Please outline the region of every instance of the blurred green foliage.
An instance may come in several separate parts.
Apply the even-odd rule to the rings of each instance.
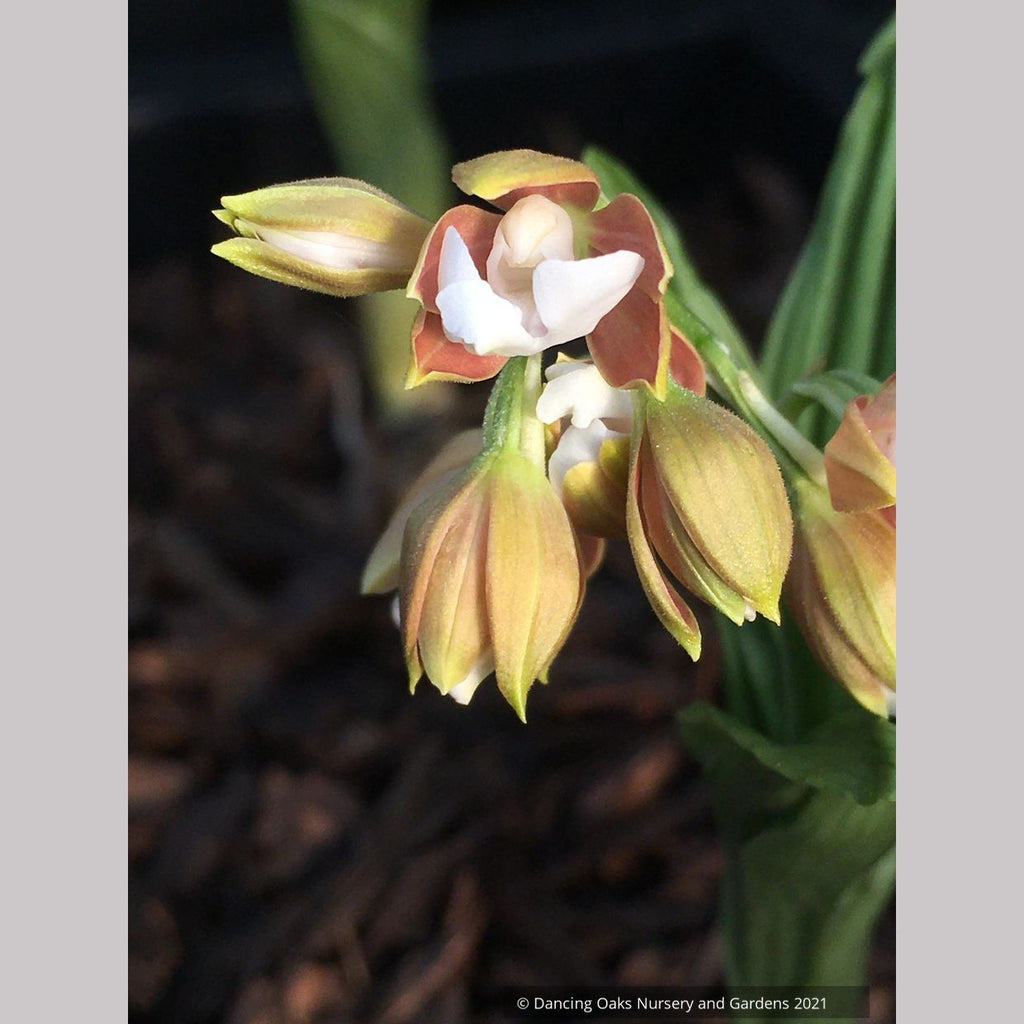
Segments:
[[[449,206],[452,190],[448,153],[431,101],[425,42],[429,0],[291,0],[297,45],[317,112],[342,174],[375,184],[418,213],[434,220]],[[404,383],[409,357],[409,333],[418,305],[398,292],[371,294],[358,300],[368,341],[369,365],[376,397],[385,418],[399,418],[426,405],[434,408],[445,399],[444,389],[433,385],[405,392]]]

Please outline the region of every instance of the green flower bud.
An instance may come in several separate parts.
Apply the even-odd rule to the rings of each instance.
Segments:
[[[760,613],[777,623],[779,619],[779,599],[792,548],[792,519],[781,474],[769,447],[750,426],[722,406],[672,383],[664,403],[648,397],[638,402],[632,441],[627,509],[628,534],[643,585],[662,622],[695,659],[700,653],[700,633],[693,615],[670,582],[669,575],[740,625]]]
[[[793,563],[786,584],[787,600],[805,637],[823,665],[861,703],[876,714],[885,715],[893,708],[895,696],[896,530],[883,511],[838,512],[833,508],[827,488],[806,478],[794,482],[797,524]]]
[[[565,641],[578,613],[586,582],[580,552],[569,518],[542,470],[516,448],[488,450],[447,485],[414,508],[405,529],[401,560],[400,615],[411,688],[424,673],[443,692],[466,704],[481,681],[493,670],[502,693],[524,721],[527,692],[537,678],[546,679],[547,670]]]
[[[385,193],[363,182],[344,178],[324,178],[273,186],[244,194],[221,198],[224,208],[213,213],[240,236],[214,245],[211,251],[250,272],[286,284],[343,297],[405,287],[415,265],[422,244],[432,224],[407,209]]]

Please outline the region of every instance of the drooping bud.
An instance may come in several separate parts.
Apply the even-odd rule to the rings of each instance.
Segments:
[[[279,282],[342,297],[405,287],[432,225],[377,188],[357,180],[342,178],[323,178],[273,186],[240,195],[222,197],[223,208],[213,213],[240,236],[213,246],[211,251],[248,271]]]
[[[583,575],[577,545],[569,519],[541,469],[516,450],[509,448],[480,456],[448,486],[415,509],[408,521],[402,555],[400,608],[407,663],[412,688],[424,672],[443,694],[453,692],[466,699],[493,667],[501,692],[524,721],[526,694],[536,679],[543,678],[574,623],[583,591]]]
[[[797,524],[793,562],[786,584],[787,600],[809,645],[825,667],[865,708],[885,716],[894,706],[896,674],[895,657],[896,529],[880,511],[838,512],[833,508],[824,486],[802,478],[794,484]]]
[[[646,397],[638,404],[632,439],[627,510],[628,535],[644,588],[662,622],[695,659],[700,653],[700,632],[690,609],[678,594],[664,569],[697,596],[716,607],[739,625],[759,613],[778,623],[779,599],[792,548],[792,521],[783,479],[770,449],[751,427],[720,405],[671,383],[665,403]]]
[[[396,590],[399,585],[399,571],[403,538],[409,518],[416,507],[451,483],[454,479],[481,451],[483,443],[483,432],[478,428],[462,432],[451,439],[416,479],[395,511],[369,557],[361,578],[361,594],[383,594]]]
[[[896,434],[896,386],[894,373],[874,397],[863,395],[850,401],[837,431],[824,449],[824,461],[833,507],[839,511],[848,512],[889,508],[896,502],[895,438]]]
[[[497,380],[485,415],[482,452],[443,486],[429,486],[429,494],[417,504],[405,523],[400,566],[399,611],[410,683],[413,689],[424,672],[440,691],[466,703],[484,677],[494,671],[500,691],[524,721],[527,692],[537,678],[546,682],[548,668],[568,636],[582,600],[586,576],[600,560],[604,542],[578,539],[563,505],[546,477],[544,427],[534,414],[540,389],[540,360],[519,358],[510,361]]]

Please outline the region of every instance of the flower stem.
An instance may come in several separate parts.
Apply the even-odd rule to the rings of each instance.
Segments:
[[[751,370],[744,359],[713,333],[701,320],[676,299],[667,304],[673,322],[691,342],[705,363],[710,383],[769,443],[787,474],[797,472],[824,484],[823,455],[774,406],[758,385]]]
[[[788,455],[812,480],[825,484],[824,463],[821,452],[797,430],[795,426],[780,413],[757,386],[753,379],[743,370],[737,373],[737,386],[747,404],[764,428],[785,451]]]
[[[545,465],[545,445],[544,424],[536,417],[536,406],[541,390],[541,354],[511,358],[497,377],[484,417],[484,450],[517,449],[542,470]]]

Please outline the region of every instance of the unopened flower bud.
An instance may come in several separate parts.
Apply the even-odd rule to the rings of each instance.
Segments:
[[[787,600],[810,647],[829,672],[844,685],[858,701],[874,713],[885,715],[894,708],[896,674],[895,657],[896,529],[880,511],[838,512],[833,508],[825,487],[804,478],[795,483],[797,525],[792,566],[786,584]]]
[[[379,189],[357,180],[342,178],[325,178],[278,185],[239,195],[222,197],[224,208],[213,213],[240,236],[214,245],[211,251],[250,272],[286,284],[343,297],[405,287],[431,225]]]
[[[896,433],[896,386],[894,373],[874,397],[863,395],[849,402],[839,428],[824,450],[824,461],[832,503],[835,509],[846,512],[885,509],[895,506],[896,496],[895,443]]]
[[[760,614],[779,622],[779,598],[792,547],[792,520],[782,476],[769,448],[750,426],[720,405],[673,384],[664,403],[647,397],[639,404],[632,440],[627,511],[628,536],[644,588],[661,621],[695,659],[700,653],[700,633],[694,616],[664,572],[670,573],[686,588],[739,624]]]
[[[399,583],[400,560],[404,533],[410,517],[417,506],[449,485],[483,449],[483,430],[476,428],[464,431],[450,440],[416,479],[395,511],[369,557],[361,578],[361,594],[382,594],[397,590]]]
[[[584,574],[577,542],[567,514],[541,468],[514,447],[486,451],[444,488],[419,505],[408,520],[402,554],[400,600],[401,620],[410,684],[413,689],[423,672],[439,690],[465,703],[485,676],[494,670],[500,691],[524,721],[527,692],[537,678],[543,679],[575,620],[584,589]]]

